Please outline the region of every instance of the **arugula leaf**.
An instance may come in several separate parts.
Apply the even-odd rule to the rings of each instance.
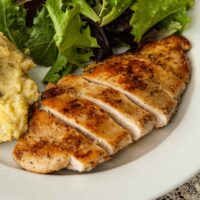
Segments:
[[[115,20],[118,17],[136,1],[134,0],[103,0],[102,10],[101,11],[100,15],[102,20],[101,22],[101,26],[104,26]]]
[[[28,31],[26,28],[26,11],[23,7],[19,5],[13,0],[0,0],[0,31],[1,31],[14,43],[19,47],[17,48],[23,49],[24,47],[24,42],[27,40],[28,36]]]
[[[148,30],[153,26],[167,17],[184,9],[189,5],[191,5],[191,0],[150,0],[152,1],[146,0],[138,0],[131,8],[134,12],[131,19],[130,23],[133,28],[131,32],[135,37],[135,40],[138,41],[140,40],[144,33]]]
[[[29,48],[31,56],[32,56],[37,63],[48,66],[53,65],[56,59],[58,50],[57,49],[54,39],[55,32],[52,21],[48,14],[46,7],[43,7],[43,8],[37,15],[34,19],[33,26],[32,30],[30,34],[30,37],[26,44],[27,48]]]

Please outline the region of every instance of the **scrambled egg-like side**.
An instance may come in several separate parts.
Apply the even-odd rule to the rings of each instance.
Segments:
[[[38,88],[35,82],[28,77],[27,72],[35,66],[32,60],[26,57],[0,32],[0,142],[10,141],[15,138],[19,138],[21,134],[22,134],[27,130],[28,126],[28,115],[29,105],[38,99]]]

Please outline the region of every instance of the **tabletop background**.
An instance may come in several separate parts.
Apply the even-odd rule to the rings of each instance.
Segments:
[[[182,186],[173,191],[168,194],[163,196],[163,197],[158,198],[157,200],[200,200],[200,173],[199,173],[188,182],[186,183]]]

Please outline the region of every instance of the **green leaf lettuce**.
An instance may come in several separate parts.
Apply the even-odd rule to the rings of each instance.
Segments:
[[[135,40],[138,41],[142,38],[143,34],[156,24],[169,16],[174,14],[183,10],[187,7],[192,5],[192,1],[190,0],[150,0],[152,1],[146,0],[139,0],[130,8],[134,11],[130,24],[133,26],[132,33],[135,37]]]
[[[93,56],[93,52],[91,48],[95,47],[99,47],[97,43],[96,39],[91,36],[90,29],[87,25],[80,17],[80,12],[81,6],[76,3],[73,5],[63,4],[62,0],[55,1],[53,0],[47,0],[46,5],[49,15],[53,22],[55,30],[54,40],[59,51],[59,55],[65,58],[67,63],[65,69],[72,65],[81,66],[85,62],[89,61],[90,57]],[[55,70],[58,75],[63,69],[63,65],[59,65],[57,61],[52,68],[55,69],[47,74],[49,75],[45,77],[44,81],[49,81],[49,77],[54,74]]]
[[[56,59],[58,50],[57,49],[54,39],[55,32],[52,20],[51,19],[48,14],[46,7],[43,7],[42,9],[37,15],[34,19],[32,30],[30,34],[29,40],[26,43],[27,48],[29,48],[31,56],[32,56],[37,63],[48,66],[53,65]]]
[[[26,11],[23,7],[18,5],[14,0],[0,0],[0,31],[1,31],[14,43],[19,47],[17,48],[23,49],[24,45],[24,43],[27,39],[28,37],[28,33],[26,27]]]
[[[108,24],[114,20],[118,17],[127,9],[133,4],[135,0],[103,0],[103,2],[100,15],[101,19],[101,26],[104,26]]]

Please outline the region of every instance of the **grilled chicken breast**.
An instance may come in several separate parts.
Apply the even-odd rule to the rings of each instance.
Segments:
[[[56,85],[56,86],[64,88],[67,93],[71,93],[77,95],[94,103],[110,114],[114,120],[118,122],[120,125],[129,130],[132,135],[134,140],[136,140],[148,133],[154,128],[155,124],[155,120],[152,114],[141,108],[134,103],[129,100],[128,98],[117,91],[107,87],[88,82],[80,76],[70,75],[72,76],[67,76],[61,79]]]
[[[125,66],[127,65],[132,66],[132,69],[133,73],[138,74],[142,79],[146,79],[156,84],[171,97],[177,99],[179,99],[186,87],[185,83],[178,78],[173,74],[170,72],[165,70],[159,66],[155,64],[153,64],[149,58],[146,58],[142,56],[136,56],[135,54],[127,53],[129,54],[124,54],[116,56],[113,56],[111,60],[107,60],[106,62],[109,66],[114,61],[117,65],[118,63]]]
[[[157,121],[156,127],[161,127],[166,125],[175,111],[176,107],[181,95],[185,89],[185,88],[190,76],[190,67],[187,59],[184,53],[190,49],[190,43],[183,37],[174,35],[160,41],[149,43],[143,46],[138,52],[125,54],[114,56],[98,64],[93,64],[88,67],[83,75],[87,80],[110,87],[128,96],[133,101],[143,108],[155,115]]]
[[[134,65],[123,65],[123,63],[113,60],[113,62],[102,64],[100,66],[89,68],[83,75],[86,79],[94,82],[100,84],[110,87],[118,91],[127,96],[134,102],[138,104],[138,105],[152,113],[156,119],[156,127],[163,127],[168,123],[176,108],[177,102],[176,100],[172,98],[157,85],[153,83],[149,80],[145,79],[141,76],[139,70],[137,74],[134,71]]]
[[[30,121],[28,132],[18,141],[13,153],[14,158],[23,168],[34,172],[43,173],[47,173],[65,168],[81,171],[85,171],[90,170],[98,164],[108,160],[109,156],[117,152],[129,144],[151,131],[154,127],[158,128],[167,125],[176,109],[182,93],[185,89],[190,77],[190,68],[184,52],[190,49],[190,43],[184,38],[180,36],[171,36],[160,41],[148,43],[142,46],[140,50],[134,53],[129,53],[113,56],[104,61],[97,64],[91,64],[81,76],[66,76],[55,84],[49,84],[42,95],[40,103],[40,110],[36,108]]]
[[[56,171],[65,168],[76,170],[81,172],[90,170],[100,163],[108,159],[108,156],[105,150],[93,143],[73,128],[65,124],[48,113],[42,110],[36,109],[33,114],[32,118],[29,125],[29,129],[27,133],[23,135],[16,145],[13,152],[13,156],[17,163],[23,168],[30,171],[38,173],[48,173]]]
[[[43,94],[42,107],[46,111],[51,113],[66,123],[82,131],[86,136],[90,138],[101,146],[105,148],[110,155],[115,153],[121,149],[125,147],[132,142],[132,138],[128,131],[119,126],[108,114],[93,103],[80,97],[65,93],[65,91],[61,88],[55,88],[50,89]]]

